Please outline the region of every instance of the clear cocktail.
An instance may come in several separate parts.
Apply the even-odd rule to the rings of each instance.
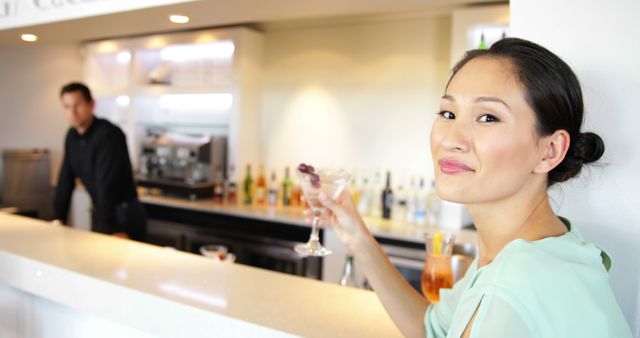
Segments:
[[[294,250],[302,256],[325,256],[331,254],[331,250],[327,249],[320,243],[319,236],[319,228],[320,216],[325,212],[325,208],[319,200],[319,196],[322,191],[328,198],[336,199],[347,185],[350,178],[350,174],[343,170],[321,169],[316,170],[313,166],[301,164],[297,171],[300,178],[300,184],[307,202],[313,213],[312,230],[308,243],[296,245]]]

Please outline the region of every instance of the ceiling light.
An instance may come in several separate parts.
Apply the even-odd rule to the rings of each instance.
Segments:
[[[33,34],[22,34],[21,37],[22,40],[28,42],[34,42],[38,40],[38,36]]]
[[[191,20],[190,19],[188,16],[182,15],[170,15],[169,18],[170,21],[174,23],[181,24],[187,23]]]

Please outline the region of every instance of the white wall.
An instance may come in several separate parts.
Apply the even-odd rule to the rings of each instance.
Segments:
[[[27,45],[19,47],[0,49],[0,148],[23,148],[28,147],[49,148],[52,152],[52,178],[57,178],[63,149],[64,138],[69,125],[60,104],[58,95],[61,86],[67,82],[82,79],[82,64],[78,45]]]
[[[640,4],[637,0],[620,0],[604,2],[597,0],[541,0],[537,1],[511,0],[511,35],[529,39],[539,43],[555,52],[572,66],[582,82],[587,114],[586,129],[595,131],[605,139],[606,148],[603,165],[587,172],[578,180],[570,184],[565,184],[554,194],[560,214],[567,216],[576,224],[586,237],[607,251],[613,257],[613,267],[610,275],[611,285],[636,337],[640,337],[640,196],[640,180],[638,176],[640,168],[640,142],[637,135],[640,125],[640,43],[638,39]]]
[[[285,165],[294,166],[301,162],[338,167],[371,177],[374,170],[393,170],[395,187],[399,176],[420,175],[431,177],[433,172],[428,144],[429,132],[448,73],[450,42],[450,16],[444,15],[429,17],[345,24],[328,27],[286,28],[266,31],[263,113],[263,157],[266,167],[276,169],[280,178]]]

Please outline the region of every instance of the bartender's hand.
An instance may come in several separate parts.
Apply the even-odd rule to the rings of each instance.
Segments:
[[[112,236],[126,239],[129,239],[129,237],[127,233],[123,232],[115,232],[117,233],[113,233]]]
[[[361,216],[358,212],[349,192],[345,188],[335,201],[330,198],[324,193],[320,193],[319,199],[327,209],[323,215],[320,215],[321,220],[320,225],[324,227],[331,226],[335,228],[340,239],[347,248],[352,252],[356,252],[356,246],[366,240],[370,240],[372,237],[368,229]],[[313,211],[307,208],[304,213],[308,223],[312,221]]]

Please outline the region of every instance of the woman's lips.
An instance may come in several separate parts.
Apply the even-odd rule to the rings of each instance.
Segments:
[[[465,164],[459,161],[450,159],[442,159],[438,161],[440,168],[441,172],[448,174],[454,174],[466,172],[471,172],[475,171]]]

